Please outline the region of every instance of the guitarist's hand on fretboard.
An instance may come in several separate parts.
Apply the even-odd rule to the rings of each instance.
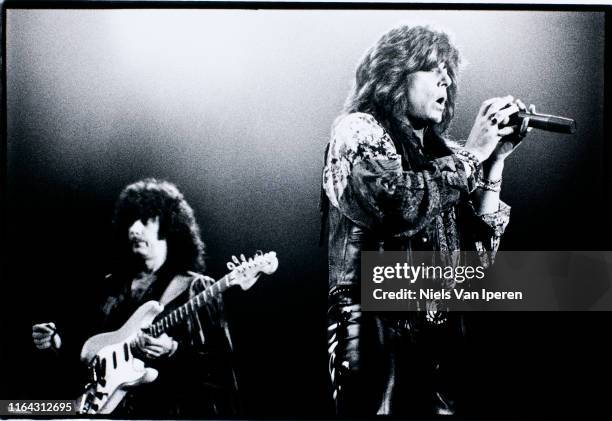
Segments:
[[[135,343],[135,347],[138,353],[145,359],[153,360],[165,357],[169,357],[175,353],[179,343],[165,333],[156,338],[141,331],[137,335]]]

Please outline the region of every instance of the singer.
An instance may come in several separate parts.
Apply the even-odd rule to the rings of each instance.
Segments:
[[[432,300],[421,302],[417,311],[397,314],[362,312],[360,304],[360,251],[365,250],[440,250],[443,257],[442,265],[458,265],[447,252],[458,250],[477,250],[483,266],[490,266],[509,219],[510,207],[499,199],[505,161],[528,132],[529,118],[520,119],[520,126],[511,124],[510,118],[520,112],[535,113],[535,109],[510,96],[487,99],[482,103],[466,141],[457,145],[445,139],[444,134],[453,117],[458,90],[457,77],[460,55],[446,33],[427,27],[400,26],[386,33],[366,53],[357,68],[354,84],[346,100],[342,114],[336,119],[325,155],[322,185],[322,215],[324,226],[328,229],[329,287],[328,332],[329,366],[337,412],[344,416],[401,415],[453,415],[456,411],[455,395],[464,327],[461,315],[440,310]],[[452,280],[443,287],[453,288]]]

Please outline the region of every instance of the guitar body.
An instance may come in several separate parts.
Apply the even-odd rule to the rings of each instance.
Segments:
[[[116,331],[99,334],[92,337],[86,341],[81,352],[81,360],[89,364],[95,364],[97,372],[97,381],[91,386],[95,389],[87,392],[83,397],[91,400],[84,406],[83,413],[92,414],[109,414],[114,410],[124,397],[129,387],[152,382],[157,378],[158,374],[157,370],[145,367],[144,362],[132,355],[131,344],[141,329],[150,325],[158,314],[163,311],[163,306],[155,301],[149,301],[138,308],[123,326]]]

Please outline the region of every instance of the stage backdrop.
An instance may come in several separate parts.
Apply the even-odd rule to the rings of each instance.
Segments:
[[[106,269],[113,202],[124,185],[147,176],[175,181],[194,208],[208,249],[210,276],[221,277],[232,254],[276,250],[280,261],[279,271],[244,293],[232,292],[227,299],[247,416],[311,416],[331,414],[326,368],[325,321],[327,277],[325,249],[318,246],[320,181],[323,153],[333,120],[341,110],[359,59],[384,31],[400,23],[433,24],[450,30],[463,55],[457,113],[448,135],[465,140],[482,100],[510,94],[537,106],[538,111],[575,118],[579,129],[573,136],[534,131],[506,165],[503,199],[513,207],[511,224],[501,246],[507,249],[605,249],[601,228],[605,210],[605,153],[603,132],[604,16],[600,13],[503,11],[251,10],[9,10],[7,12],[7,188],[8,278],[3,280],[9,300],[11,346],[4,349],[8,378],[0,397],[44,398],[52,392],[29,362],[38,359],[30,346],[29,329],[33,322],[55,319],[67,324],[87,323],[82,315]],[[487,332],[494,355],[482,356],[494,361],[531,341],[546,342],[535,323],[561,341],[561,315],[520,317],[520,327],[491,314]],[[540,362],[524,358],[521,363],[512,362],[488,383],[503,388]],[[519,396],[516,409],[529,400],[527,391]]]

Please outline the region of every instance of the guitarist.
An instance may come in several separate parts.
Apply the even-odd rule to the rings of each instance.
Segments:
[[[110,291],[101,309],[102,322],[98,331],[117,330],[145,301],[156,300],[165,306],[163,315],[212,284],[213,280],[200,274],[204,269],[204,244],[192,209],[176,186],[169,182],[149,178],[130,184],[121,193],[115,206],[114,221],[114,246],[113,272],[105,280]],[[148,366],[158,369],[160,375],[153,383],[140,385],[131,389],[113,413],[114,416],[179,417],[195,418],[232,415],[235,411],[237,386],[230,359],[231,345],[227,324],[224,319],[222,299],[219,295],[182,326],[171,332],[172,336],[164,334],[156,338],[140,332],[132,352]],[[52,325],[42,324],[33,327],[33,340],[42,347],[60,347],[61,341]]]

